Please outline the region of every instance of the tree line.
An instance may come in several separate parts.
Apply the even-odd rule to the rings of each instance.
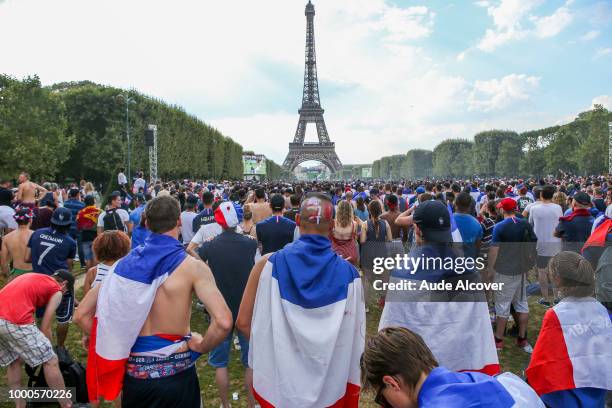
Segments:
[[[163,179],[189,178],[194,179],[237,179],[243,177],[242,146],[181,108],[135,91],[99,85],[88,81],[60,83],[47,87],[42,87],[38,76],[33,76],[20,80],[0,74],[0,149],[3,153],[3,159],[0,163],[0,177],[12,179],[21,171],[27,171],[37,180],[87,179],[96,182],[105,182],[115,175],[119,167],[127,167],[126,120],[125,100],[116,98],[120,94],[133,98],[135,103],[129,105],[132,174],[139,168],[148,173],[148,150],[144,141],[144,131],[150,123],[158,126],[158,176]]]
[[[612,121],[612,113],[600,105],[595,105],[593,109],[579,114],[571,123],[522,133],[506,130],[493,130],[477,133],[472,140],[464,139],[447,139],[438,144],[433,150],[413,149],[404,154],[383,157],[375,161],[372,166],[373,177],[385,179],[415,179],[431,177],[465,178],[474,176],[487,177],[516,177],[556,175],[563,173],[576,174],[597,174],[606,173],[608,169],[608,123]]]

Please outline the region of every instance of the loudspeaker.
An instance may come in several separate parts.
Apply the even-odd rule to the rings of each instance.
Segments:
[[[146,129],[145,132],[145,146],[149,147],[153,147],[154,145],[154,141],[155,131],[152,129]]]

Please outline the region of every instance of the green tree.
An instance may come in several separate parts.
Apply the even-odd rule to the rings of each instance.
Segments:
[[[463,139],[447,139],[436,146],[433,152],[433,174],[437,177],[468,177],[473,174],[472,161],[472,154],[473,142]]]
[[[525,140],[514,131],[500,130],[489,130],[491,131],[480,132],[474,136],[473,156],[473,171],[477,174],[485,176],[506,175],[511,174],[504,171],[511,171],[517,173],[518,163],[522,155],[522,147]],[[514,158],[514,164],[510,164]],[[502,147],[506,150],[501,152]],[[501,165],[502,169],[497,167]],[[508,157],[503,155],[508,154]]]
[[[2,154],[2,160],[0,164],[0,177],[15,178],[19,171],[28,171],[36,179],[50,178],[54,176],[68,157],[67,153],[74,143],[74,137],[68,132],[65,118],[63,114],[64,107],[62,101],[47,88],[42,88],[38,76],[26,77],[22,82],[5,75],[0,75],[0,150]]]

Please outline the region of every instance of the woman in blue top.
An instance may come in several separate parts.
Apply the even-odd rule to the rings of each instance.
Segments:
[[[146,216],[145,211],[143,211],[140,218],[140,223],[133,229],[131,239],[132,239],[131,250],[141,245],[144,245],[145,240],[148,238],[151,233],[146,227]]]

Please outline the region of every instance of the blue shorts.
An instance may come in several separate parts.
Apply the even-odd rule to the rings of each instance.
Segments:
[[[81,244],[82,248],[82,252],[84,260],[85,261],[89,261],[93,260],[94,256],[92,248],[93,241],[89,241],[87,242],[82,242]]]
[[[208,363],[215,368],[223,368],[228,367],[230,350],[233,336],[233,330],[221,344],[210,351],[208,359]],[[239,331],[235,331],[238,338],[241,349],[240,351],[241,355],[241,361],[244,367],[248,367],[248,358],[249,342]]]
[[[71,323],[74,311],[74,298],[72,294],[67,291],[62,297],[62,299],[56,310],[56,319],[57,323],[64,324]],[[46,305],[36,309],[36,318],[42,318],[44,315],[46,309]]]

